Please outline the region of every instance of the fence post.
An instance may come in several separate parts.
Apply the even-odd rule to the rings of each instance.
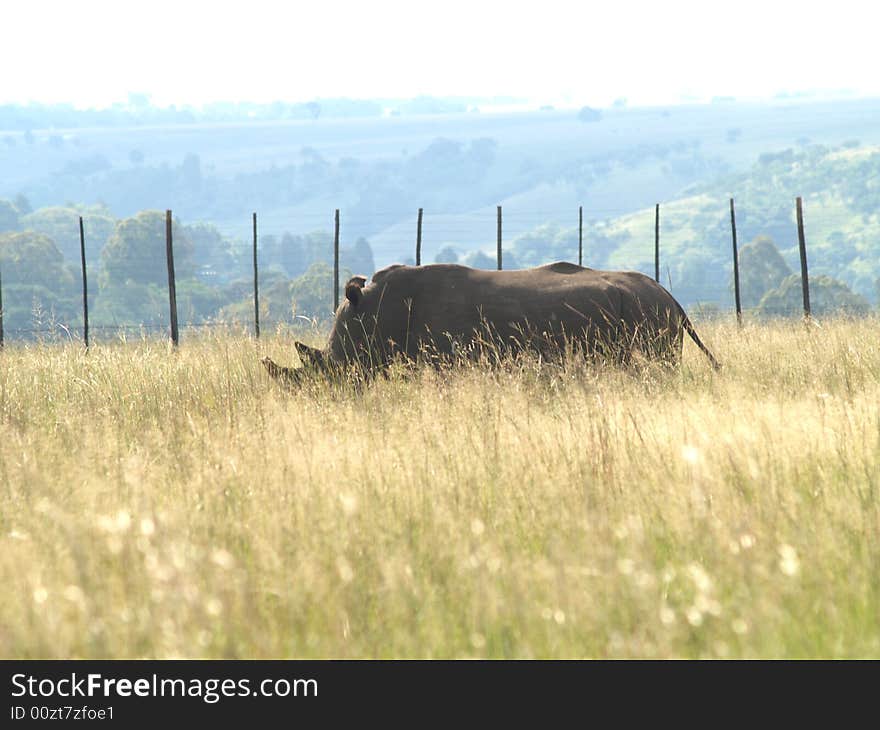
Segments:
[[[258,281],[258,263],[257,244],[258,240],[257,233],[257,214],[255,211],[252,216],[253,226],[253,260],[254,282],[254,326],[255,338],[259,339],[260,335],[259,308]]]
[[[502,206],[498,205],[497,208],[497,269],[502,271]]]
[[[655,281],[659,283],[660,279],[659,252],[659,241],[660,219],[660,205],[658,202],[655,207],[655,250],[654,254],[655,262]]]
[[[803,216],[802,203],[802,197],[796,197],[796,205],[801,271],[804,315],[807,320],[811,317],[811,312],[809,292],[809,284]]]
[[[88,349],[89,345],[89,330],[88,307],[87,270],[86,262],[84,233],[83,218],[79,215],[79,225],[82,275],[83,303],[84,331],[84,340],[85,348]]]
[[[177,311],[176,296],[176,285],[174,269],[172,238],[172,210],[166,210],[166,253],[168,274],[171,338],[174,346],[179,345],[179,337]]]
[[[416,266],[421,266],[421,254],[422,232],[423,209],[419,207],[418,213],[417,228],[416,251]]]
[[[730,198],[730,216],[732,236],[732,244],[733,266],[734,284],[735,304],[737,321],[739,326],[742,326],[742,315],[740,285],[738,259],[737,234],[736,228],[734,198]]]
[[[340,222],[340,214],[339,209],[335,209],[335,216],[334,249],[333,291],[334,299],[334,305],[333,312],[335,313],[339,305],[339,244]]]
[[[4,339],[3,316],[2,288],[2,275],[0,275],[0,348],[4,347]]]
[[[583,265],[583,209],[582,204],[579,208],[579,228],[578,239],[579,243],[578,252],[578,265],[581,266]]]

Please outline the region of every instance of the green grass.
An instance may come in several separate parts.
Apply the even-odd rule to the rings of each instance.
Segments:
[[[75,346],[6,346],[0,365],[0,657],[880,657],[880,499],[880,322],[825,322],[809,330],[799,323],[737,327],[727,321],[698,328],[726,367],[717,375],[689,343],[679,372],[653,366],[634,373],[575,364],[563,369],[529,363],[492,370],[473,368],[381,380],[362,390],[317,384],[292,393],[270,382],[258,362],[264,353],[288,365],[293,359],[291,341],[278,336],[259,343],[229,335],[186,340],[178,352],[158,341],[96,346],[87,354]]]

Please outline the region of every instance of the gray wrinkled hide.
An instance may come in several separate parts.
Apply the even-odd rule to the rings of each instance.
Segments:
[[[346,297],[340,305],[325,355],[338,364],[355,360],[374,365],[386,364],[395,355],[440,357],[477,352],[490,344],[489,351],[515,352],[526,348],[551,356],[567,346],[574,345],[591,352],[605,353],[624,363],[636,351],[675,362],[680,357],[685,314],[674,298],[660,285],[641,273],[600,271],[560,262],[532,269],[504,271],[479,270],[457,265],[441,264],[418,267],[394,265],[377,272],[366,286],[364,277],[354,277],[346,286]]]

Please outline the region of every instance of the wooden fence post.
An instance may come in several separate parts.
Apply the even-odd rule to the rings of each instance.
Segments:
[[[336,208],[335,213],[334,253],[333,286],[334,306],[333,311],[335,313],[339,305],[339,245],[340,223],[340,211]]]
[[[176,297],[176,285],[174,269],[172,237],[172,210],[166,210],[166,253],[168,274],[171,338],[174,346],[179,345],[179,336]]]
[[[79,226],[80,240],[81,258],[83,301],[84,333],[84,340],[85,348],[88,349],[89,345],[89,329],[88,306],[87,269],[86,262],[83,217],[79,215]]]
[[[418,213],[417,228],[416,251],[416,266],[421,266],[421,254],[422,232],[423,209],[419,207]]]
[[[257,232],[257,214],[255,211],[252,218],[253,224],[253,261],[254,283],[254,332],[257,339],[260,337],[259,307],[258,282],[258,260],[257,245],[258,241]]]
[[[735,304],[737,321],[739,326],[742,326],[742,315],[740,285],[738,258],[737,233],[736,228],[734,198],[730,198],[730,216],[732,236],[732,244],[733,266],[734,284]]]
[[[2,288],[2,275],[0,275],[0,348],[4,347],[4,338],[3,315]]]
[[[497,269],[502,271],[502,206],[498,205],[497,208]]]
[[[655,207],[655,264],[655,281],[659,283],[660,279],[659,250],[660,211],[660,205],[658,202]]]
[[[800,259],[801,268],[803,301],[804,315],[807,320],[811,317],[811,312],[809,290],[809,284],[803,216],[802,203],[802,197],[796,197],[796,205]]]
[[[579,243],[578,252],[578,265],[581,266],[583,265],[583,207],[579,205],[579,228],[578,239]]]

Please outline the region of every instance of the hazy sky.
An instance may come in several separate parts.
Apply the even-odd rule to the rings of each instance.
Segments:
[[[880,95],[877,41],[878,10],[867,0],[814,3],[770,0],[632,2],[628,0],[499,2],[440,0],[434,2],[370,0],[360,2],[239,0],[235,2],[52,0],[23,0],[4,4],[0,34],[0,102],[70,102],[83,107],[125,101],[128,92],[150,93],[154,102],[198,105],[212,100],[293,101],[324,97],[410,97],[418,95],[511,95],[558,105],[605,105],[623,96],[632,104],[673,103],[687,97],[735,96],[761,99],[783,91],[848,89],[863,95]]]

